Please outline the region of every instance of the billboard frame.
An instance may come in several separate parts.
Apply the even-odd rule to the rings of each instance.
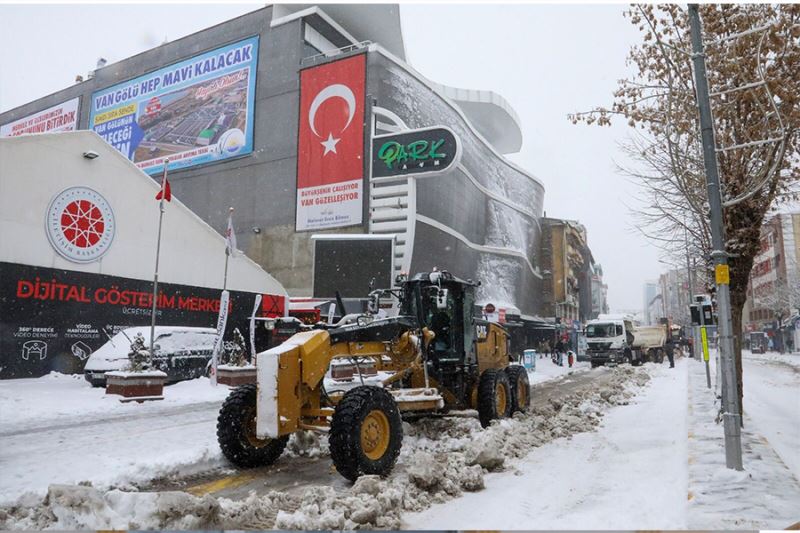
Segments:
[[[387,240],[391,241],[391,248],[390,257],[391,261],[390,286],[385,288],[395,288],[395,267],[394,262],[397,244],[397,235],[393,233],[389,234],[370,234],[348,233],[342,233],[340,234],[312,234],[310,238],[312,242],[311,279],[311,298],[318,298],[315,295],[315,285],[316,245],[316,241],[327,240],[333,241],[338,240],[342,241],[347,240],[362,240],[360,241],[374,240],[378,241],[383,240]],[[346,295],[342,298],[349,298]],[[325,297],[319,297],[321,300]]]

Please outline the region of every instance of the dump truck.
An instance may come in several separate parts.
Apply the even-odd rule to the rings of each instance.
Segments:
[[[635,324],[632,318],[626,316],[606,315],[601,315],[598,319],[587,322],[585,331],[587,343],[587,352],[592,368],[608,364],[629,363],[633,365],[639,365],[648,361],[662,363],[665,355],[665,345],[669,337],[669,324],[661,324],[653,326],[643,326]]]
[[[510,364],[508,333],[503,327],[474,316],[476,288],[480,283],[458,278],[443,270],[397,278],[395,288],[371,292],[371,312],[358,317],[354,323],[331,328],[323,323],[296,334],[282,344],[256,355],[257,383],[242,386],[232,391],[220,410],[217,427],[218,442],[225,457],[240,468],[269,465],[281,455],[291,433],[310,430],[328,434],[331,457],[338,472],[351,481],[365,474],[386,475],[390,473],[400,452],[403,437],[402,417],[475,408],[482,427],[530,407],[530,388],[525,368]],[[389,376],[378,385],[361,385],[342,393],[325,390],[324,377],[333,360],[350,360],[357,366],[367,360]],[[398,316],[377,319],[377,309],[388,298],[397,299]]]

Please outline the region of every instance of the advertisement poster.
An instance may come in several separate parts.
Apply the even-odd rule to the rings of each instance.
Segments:
[[[364,131],[366,56],[362,54],[300,71],[300,114],[299,118],[296,231],[327,229],[354,225],[362,223],[364,160]]]
[[[75,98],[66,102],[51,107],[42,111],[0,126],[0,138],[42,133],[52,133],[73,131],[77,130],[79,98]]]
[[[258,36],[206,53],[92,94],[89,127],[148,174],[161,172],[165,158],[169,158],[169,169],[179,169],[240,156],[253,151],[254,98],[257,66]]]
[[[67,373],[81,372],[90,355],[108,341],[108,337],[127,327],[150,325],[152,304],[152,281],[0,262],[0,379],[42,376],[52,371]],[[157,303],[157,325],[164,326],[216,327],[219,314],[221,290],[217,289],[160,282]],[[237,327],[246,337],[257,293],[230,291],[229,315],[225,331],[227,339]],[[284,316],[287,305],[284,295],[263,294],[256,316],[273,318]]]

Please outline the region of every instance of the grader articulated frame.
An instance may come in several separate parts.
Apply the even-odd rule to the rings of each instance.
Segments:
[[[402,413],[439,413],[454,409],[477,409],[482,426],[530,406],[528,375],[522,366],[510,365],[507,332],[497,324],[473,317],[475,282],[461,280],[444,271],[419,274],[410,279],[399,279],[399,289],[373,292],[375,302],[388,292],[399,300],[399,316],[381,319],[365,316],[356,323],[328,330],[318,329],[297,333],[281,345],[257,355],[257,385],[245,385],[234,390],[222,407],[216,428],[221,449],[229,460],[242,468],[271,464],[279,457],[292,433],[307,430],[328,432],[332,460],[339,473],[352,481],[362,474],[388,475],[394,465],[402,443]],[[386,377],[379,386],[361,385],[341,394],[327,392],[323,380],[332,360],[345,357],[357,362],[369,358]]]

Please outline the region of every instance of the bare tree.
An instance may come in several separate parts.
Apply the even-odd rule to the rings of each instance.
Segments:
[[[800,7],[796,4],[776,5],[726,4],[701,6],[718,158],[723,199],[725,228],[731,275],[730,286],[738,384],[742,396],[741,361],[742,310],[747,296],[747,282],[759,244],[760,228],[769,209],[780,200],[796,199],[800,167],[797,132],[800,121]],[[626,148],[637,167],[626,172],[640,184],[642,207],[636,211],[643,232],[669,255],[684,247],[684,234],[690,236],[691,252],[701,255],[709,267],[710,236],[706,187],[701,154],[699,122],[692,71],[688,17],[684,7],[677,5],[632,5],[624,14],[641,31],[642,41],[629,52],[628,62],[636,71],[634,76],[619,81],[612,105],[570,115],[571,121],[608,126],[613,118],[624,118],[637,132]]]

